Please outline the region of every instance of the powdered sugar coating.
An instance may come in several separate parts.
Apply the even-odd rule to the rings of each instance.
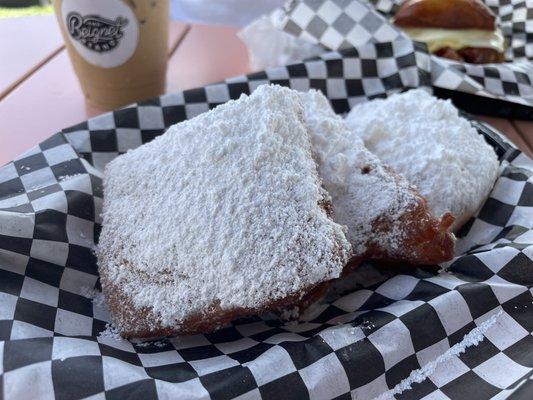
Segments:
[[[153,322],[165,327],[177,326],[186,318],[218,304],[223,311],[237,308],[258,309],[275,300],[299,293],[315,284],[338,277],[351,254],[343,229],[328,217],[323,206],[328,198],[320,184],[307,133],[300,98],[296,92],[277,86],[262,86],[249,96],[244,95],[197,117],[171,127],[164,135],[112,161],[105,170],[103,227],[99,244],[99,268],[114,285],[121,288],[137,308],[150,307],[159,320]]]
[[[380,99],[356,105],[347,116],[346,120],[354,135],[362,138],[367,148],[413,183],[428,201],[428,205],[435,215],[440,216],[450,211],[456,218],[455,229],[465,222],[480,206],[489,193],[497,176],[499,165],[495,152],[474,129],[467,120],[459,116],[457,110],[449,100],[441,100],[432,96],[422,89],[416,89],[400,94],[393,95],[384,100]]]
[[[334,113],[328,101],[321,92],[314,90],[301,94],[304,105],[305,117],[308,125],[312,144],[318,160],[319,170],[324,186],[331,196],[335,220],[348,227],[347,237],[353,247],[355,255],[363,255],[369,242],[378,242],[393,255],[396,250],[400,251],[404,232],[398,218],[419,201],[405,179],[397,179],[387,171],[378,158],[366,149],[361,139],[352,133],[343,119]],[[383,231],[373,230],[373,223],[379,218],[385,217],[390,223],[389,230]]]

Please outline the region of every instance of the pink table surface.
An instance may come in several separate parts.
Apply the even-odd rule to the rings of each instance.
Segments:
[[[54,16],[45,16],[43,17],[31,17],[4,19],[0,20],[0,99],[13,90],[15,86],[40,67],[63,48],[63,41]]]
[[[87,106],[73,70],[52,17],[33,17],[29,19],[14,19],[0,20],[0,38],[11,38],[0,42],[0,166],[32,146],[40,142],[59,130],[99,114],[104,111]],[[236,35],[237,29],[233,28],[183,24],[173,22],[170,31],[169,64],[167,78],[167,92],[173,92],[212,83],[236,75],[250,72],[246,48]],[[480,117],[507,135],[510,140],[529,155],[533,155],[533,123],[486,117]]]

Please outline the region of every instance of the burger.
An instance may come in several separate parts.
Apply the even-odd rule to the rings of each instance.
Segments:
[[[504,61],[505,42],[502,32],[496,24],[496,17],[488,7],[480,0],[407,0],[398,9],[393,20],[395,24],[403,29],[413,40],[426,43],[430,52],[439,56],[454,60],[477,64],[494,63],[500,63]]]

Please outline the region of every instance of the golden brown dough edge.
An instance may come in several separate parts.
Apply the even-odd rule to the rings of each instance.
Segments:
[[[406,0],[398,9],[394,17],[394,23],[401,27],[423,28],[470,29],[493,30],[496,28],[495,17],[491,10],[483,3],[479,0]]]
[[[136,308],[129,297],[117,286],[108,281],[105,273],[101,273],[102,289],[114,321],[122,336],[126,338],[150,338],[204,333],[209,333],[231,322],[236,318],[262,314],[267,311],[280,312],[288,308],[298,307],[303,310],[313,302],[321,298],[324,294],[332,281],[323,282],[313,286],[301,294],[296,294],[270,303],[259,309],[238,308],[223,310],[216,304],[212,305],[208,310],[188,317],[177,326],[167,327],[163,326],[157,322],[157,317],[150,307]]]
[[[455,219],[452,214],[447,213],[440,218],[433,215],[429,209],[426,199],[421,195],[415,187],[411,187],[410,190],[417,200],[408,210],[399,217],[403,231],[401,247],[397,249],[384,249],[379,242],[370,242],[363,258],[380,261],[395,262],[401,261],[414,265],[428,265],[437,264],[451,260],[454,256],[456,240],[450,229]],[[378,232],[391,230],[392,222],[384,218],[380,218],[372,223],[373,230]],[[385,166],[388,172],[399,182],[400,177],[390,166]]]

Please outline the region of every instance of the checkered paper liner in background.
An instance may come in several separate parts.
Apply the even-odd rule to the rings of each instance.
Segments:
[[[458,62],[431,55],[431,71],[432,83],[435,87],[527,105],[533,107],[533,0],[484,0],[497,16],[498,23],[509,44],[506,54],[506,62],[501,64],[479,65]],[[279,19],[277,11],[275,22],[277,28],[285,31],[299,38],[324,47],[330,50],[339,50],[361,45],[370,42],[385,42],[406,39],[405,35],[388,20],[402,0],[372,0],[373,4],[357,0],[298,0],[287,3],[283,17]]]
[[[62,131],[0,169],[0,379],[3,399],[90,399],[208,399],[306,399],[372,399],[393,390],[396,398],[471,399],[530,397],[533,393],[530,377],[533,367],[533,161],[484,126],[477,126],[500,156],[503,170],[488,201],[462,232],[460,245],[464,252],[442,271],[437,267],[401,269],[395,275],[370,265],[361,268],[371,277],[349,293],[313,307],[298,324],[285,324],[263,317],[243,318],[212,334],[164,339],[141,344],[100,335],[110,318],[104,304],[92,300],[91,290],[99,288],[96,260],[92,251],[100,230],[102,197],[101,170],[109,160],[162,134],[167,126],[194,116],[271,81],[300,90],[315,88],[324,91],[337,112],[344,112],[359,101],[429,84],[428,57],[414,48],[410,41],[374,44],[338,53],[326,54],[314,60],[231,79],[226,82],[163,97],[106,114]],[[432,373],[408,389],[404,380],[421,367]],[[475,336],[479,344],[457,352],[465,335]],[[390,62],[376,64],[377,56]]]

